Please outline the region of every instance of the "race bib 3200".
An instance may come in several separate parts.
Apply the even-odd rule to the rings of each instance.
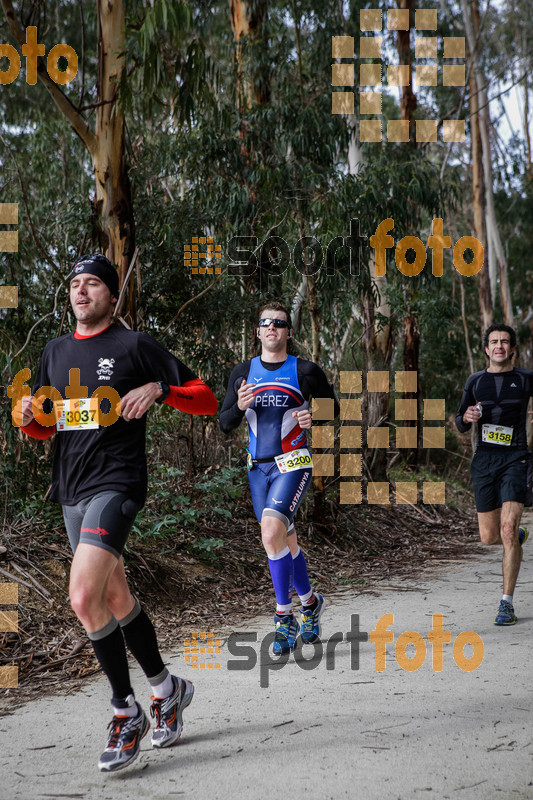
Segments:
[[[308,449],[298,449],[275,457],[278,468],[281,473],[285,473],[301,469],[310,468],[312,467],[312,458]]]

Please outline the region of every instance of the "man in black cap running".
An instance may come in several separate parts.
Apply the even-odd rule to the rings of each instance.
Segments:
[[[533,394],[533,371],[513,367],[512,361],[516,348],[516,332],[505,324],[493,324],[487,330],[482,341],[489,364],[487,369],[469,376],[456,417],[456,425],[461,434],[470,429],[473,422],[478,422],[477,448],[472,461],[471,469],[481,542],[486,545],[503,544],[503,594],[495,621],[495,625],[514,625],[517,620],[513,604],[513,595],[519,571],[523,544],[528,537],[528,531],[520,522],[527,493],[529,456],[525,426],[529,399]]]
[[[151,714],[156,720],[151,742],[154,747],[171,746],[182,732],[182,713],[192,700],[194,690],[191,681],[170,675],[162,660],[152,623],[130,591],[125,575],[122,553],[135,516],[144,503],[147,486],[145,446],[146,413],[154,402],[164,402],[188,414],[215,414],[218,402],[210,390],[194,373],[147,334],[131,331],[110,322],[119,291],[117,271],[107,258],[99,254],[89,254],[76,261],[70,275],[70,300],[77,322],[76,331],[49,342],[44,350],[33,389],[34,397],[23,397],[21,417],[19,404],[13,396],[14,420],[28,435],[43,440],[55,435],[51,499],[62,504],[67,533],[74,553],[70,577],[70,598],[72,607],[88,633],[97,658],[111,685],[114,714],[106,747],[97,765],[101,771],[113,771],[128,766],[138,755],[141,740],[151,725],[134,696],[128,669],[126,645],[141,666],[152,688]],[[44,401],[38,387],[47,387],[48,399]]]

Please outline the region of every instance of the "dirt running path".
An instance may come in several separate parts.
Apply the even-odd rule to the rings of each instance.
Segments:
[[[0,719],[0,800],[37,800],[41,798],[82,798],[86,800],[161,800],[179,796],[214,800],[238,797],[269,798],[285,795],[298,800],[358,797],[368,800],[410,800],[417,798],[465,800],[525,799],[533,797],[533,749],[531,664],[533,660],[533,545],[528,543],[514,602],[520,623],[507,629],[492,625],[500,597],[500,549],[480,549],[479,557],[439,572],[378,588],[378,595],[369,592],[343,594],[333,598],[324,616],[324,639],[350,630],[352,615],[358,614],[361,631],[370,632],[384,614],[393,614],[394,643],[387,645],[385,671],[375,671],[375,645],[369,641],[359,644],[359,669],[355,669],[356,643],[338,642],[328,671],[325,658],[306,671],[293,658],[280,670],[269,669],[269,657],[260,651],[261,638],[272,631],[271,618],[254,619],[242,630],[258,632],[258,662],[254,669],[228,669],[228,661],[247,662],[229,653],[226,639],[220,656],[200,656],[201,660],[221,663],[221,668],[194,670],[184,660],[182,647],[168,659],[174,672],[194,679],[197,694],[186,714],[182,743],[166,751],[153,751],[146,736],[139,758],[131,767],[113,775],[101,775],[95,766],[106,737],[109,692],[105,679],[94,680],[80,692],[64,697],[49,697],[25,706]],[[462,671],[454,661],[453,642],[462,631],[474,631],[484,642],[484,660],[476,670]],[[405,671],[395,658],[396,639],[407,630],[419,632],[417,655],[426,659],[418,671]],[[443,614],[444,629],[451,631],[452,643],[443,645],[443,671],[434,671],[428,635],[434,614]],[[133,673],[138,699],[147,711],[150,691],[139,670]],[[463,653],[467,659],[480,650],[467,645]],[[407,645],[406,656],[414,655],[414,645]],[[307,646],[302,655],[310,657],[313,649]]]

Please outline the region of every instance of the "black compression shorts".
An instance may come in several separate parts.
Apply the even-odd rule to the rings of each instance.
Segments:
[[[526,503],[527,495],[529,455],[527,450],[508,449],[503,447],[493,452],[478,449],[473,458],[471,466],[471,473],[474,490],[476,508],[479,513],[488,512],[500,508],[504,502],[511,501],[522,503]]]
[[[107,550],[120,558],[140,505],[126,495],[115,491],[105,491],[84,499],[72,506],[63,505],[63,513],[68,536],[73,552],[79,543],[87,543]]]

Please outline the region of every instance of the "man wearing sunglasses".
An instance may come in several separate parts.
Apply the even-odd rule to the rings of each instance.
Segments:
[[[292,332],[289,311],[279,302],[271,302],[262,309],[257,332],[262,347],[261,356],[241,363],[232,371],[220,417],[220,428],[227,433],[238,427],[245,415],[249,426],[248,472],[254,510],[261,527],[262,541],[266,551],[276,597],[274,654],[280,654],[293,650],[299,632],[303,643],[311,643],[321,636],[320,618],[326,602],[322,594],[313,592],[309,581],[305,559],[298,545],[293,518],[312,480],[312,459],[307,446],[307,431],[312,425],[309,398],[334,398],[336,416],[339,409],[333,390],[322,370],[315,364],[288,354],[288,342]],[[298,625],[292,611],[293,587],[298,593],[302,606]]]

